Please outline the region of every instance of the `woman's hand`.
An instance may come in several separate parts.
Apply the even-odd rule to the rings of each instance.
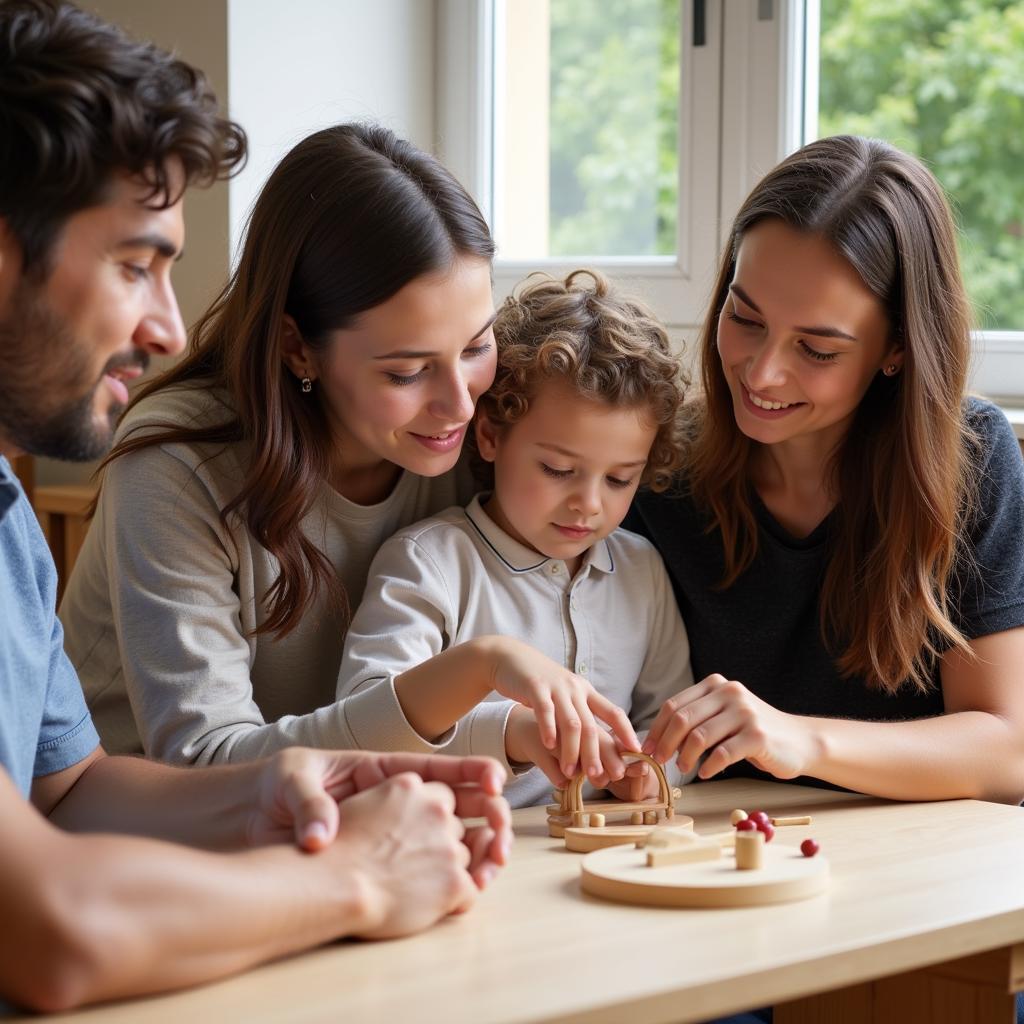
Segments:
[[[510,637],[491,637],[486,639],[491,649],[491,689],[532,710],[541,745],[554,758],[563,776],[570,779],[578,772],[578,764],[591,780],[607,775],[601,737],[607,735],[597,721],[607,724],[622,749],[635,750],[639,748],[639,741],[625,712],[596,690],[588,681],[566,669],[529,645]],[[515,758],[539,764],[551,779],[551,772],[537,758]]]
[[[745,759],[758,768],[780,779],[788,779],[810,773],[819,756],[817,740],[810,727],[810,720],[781,712],[754,695],[740,682],[714,674],[666,701],[660,710],[641,749],[663,764],[675,755],[677,765],[684,773],[693,770],[702,755],[706,756],[697,774],[702,779],[709,779],[730,765]]]

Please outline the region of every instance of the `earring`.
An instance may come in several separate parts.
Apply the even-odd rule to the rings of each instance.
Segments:
[[[312,391],[312,380],[307,376],[303,376],[301,383],[301,388],[302,392],[307,394]]]
[[[885,367],[883,371],[885,375],[891,377],[895,375],[898,370],[898,366],[894,363],[890,363]]]

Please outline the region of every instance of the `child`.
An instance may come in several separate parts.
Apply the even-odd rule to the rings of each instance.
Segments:
[[[559,763],[533,710],[498,696],[473,659],[457,660],[460,643],[486,636],[519,638],[581,676],[628,713],[637,730],[650,724],[665,699],[692,683],[687,636],[662,561],[648,541],[618,528],[640,483],[663,490],[679,465],[678,413],[683,393],[681,374],[663,328],[643,306],[622,296],[596,271],[576,271],[563,282],[536,276],[502,306],[495,324],[499,366],[493,388],[481,398],[475,423],[477,453],[493,470],[493,491],[478,494],[466,508],[452,508],[399,532],[379,550],[346,641],[337,694],[349,716],[387,715],[394,743],[406,746],[414,733],[430,749],[491,754],[517,774],[505,792],[513,807],[543,801],[552,782],[562,785],[575,766]],[[590,781],[630,800],[654,794],[654,778],[641,763],[625,768],[609,734],[599,732],[599,764],[590,763]]]

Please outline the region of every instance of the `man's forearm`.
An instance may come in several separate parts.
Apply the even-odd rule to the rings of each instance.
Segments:
[[[138,758],[109,756],[96,759],[50,813],[51,822],[71,832],[114,832],[169,840],[215,850],[237,849],[249,845],[248,830],[254,805],[254,795],[263,762],[195,769],[179,768]]]
[[[49,1010],[197,984],[365,928],[372,912],[358,883],[358,876],[338,856],[340,849],[311,857],[285,844],[231,855],[213,854],[135,837],[58,835],[43,844],[23,873],[24,914],[14,906],[0,938],[0,991],[24,1005]]]

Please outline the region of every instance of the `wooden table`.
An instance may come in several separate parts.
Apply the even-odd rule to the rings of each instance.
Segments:
[[[723,829],[731,807],[813,813],[813,826],[780,829],[776,839],[794,843],[812,833],[832,863],[830,893],[786,906],[724,910],[647,909],[604,902],[580,894],[578,858],[547,837],[542,808],[515,813],[518,836],[513,863],[470,913],[408,940],[374,944],[341,943],[196,990],[53,1018],[112,1023],[200,1021],[293,1022],[443,1022],[447,1024],[508,1024],[546,1021],[644,1024],[699,1021],[755,1006],[776,1005],[777,1024],[962,1023],[1012,1020],[1013,991],[1024,987],[1024,810],[972,801],[909,805],[777,784],[730,781],[688,787],[680,804],[703,833]]]

